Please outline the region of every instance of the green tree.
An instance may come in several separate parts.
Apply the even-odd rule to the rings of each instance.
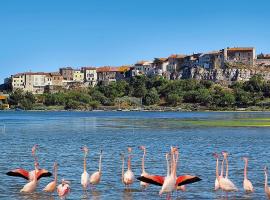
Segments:
[[[150,89],[149,93],[146,94],[144,100],[144,104],[146,105],[150,105],[157,104],[159,101],[159,96],[156,89],[155,88],[151,88],[153,89]]]
[[[181,100],[181,98],[178,94],[172,93],[168,95],[166,99],[166,101],[169,105],[176,106],[177,106],[177,105]]]

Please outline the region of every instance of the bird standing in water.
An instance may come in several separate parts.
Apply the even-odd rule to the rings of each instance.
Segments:
[[[124,156],[123,154],[121,155],[122,159],[122,182],[124,183],[126,187],[128,187],[133,183],[135,178],[134,179],[134,174],[131,168],[131,157],[130,153],[132,152],[132,148],[130,147],[128,147],[128,154],[129,152],[128,159],[128,168],[126,172],[124,172]]]
[[[245,192],[250,193],[250,192],[254,192],[254,190],[253,186],[251,182],[247,177],[247,173],[248,159],[249,158],[245,157],[243,159],[245,163],[244,170],[244,174],[243,187],[245,191]]]
[[[54,166],[54,180],[47,185],[43,190],[44,192],[53,193],[55,191],[57,184],[57,171],[58,165],[55,161]]]
[[[101,165],[102,161],[102,150],[100,151],[99,166],[99,170],[92,174],[90,178],[90,184],[95,185],[99,184],[101,179],[102,173]]]
[[[62,178],[61,185],[60,183],[57,187],[57,191],[58,195],[60,198],[61,199],[66,199],[66,198],[69,194],[71,191],[70,186],[70,182],[63,179]]]
[[[83,166],[84,170],[81,176],[81,184],[85,192],[86,192],[89,182],[89,175],[87,171],[86,164],[86,158],[89,150],[88,149],[85,145],[82,149],[84,153],[84,159]]]
[[[148,174],[145,170],[145,162],[146,150],[145,146],[142,146],[138,147],[142,150],[143,150],[142,165],[142,171],[141,176],[147,176]],[[140,180],[140,184],[142,188],[145,188],[149,186],[149,184],[145,182],[141,181]]]

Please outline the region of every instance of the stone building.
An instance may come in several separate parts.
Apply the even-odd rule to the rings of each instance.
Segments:
[[[247,65],[253,66],[254,62],[254,61],[256,58],[256,51],[254,47],[237,47],[229,48],[229,47],[222,50],[224,58],[224,62],[231,63],[229,64],[241,63]]]
[[[63,76],[63,80],[68,81],[73,81],[73,69],[70,67],[66,67],[64,68],[60,68],[59,71],[62,76]]]

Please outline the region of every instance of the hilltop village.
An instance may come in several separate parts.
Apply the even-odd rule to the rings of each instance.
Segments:
[[[101,67],[83,67],[76,69],[69,67],[60,68],[58,72],[52,72],[48,73],[44,72],[21,72],[13,75],[5,80],[6,86],[12,88],[12,90],[20,89],[31,92],[34,94],[41,94],[45,92],[57,91],[62,87],[66,88],[79,87],[85,87],[94,86],[98,84],[106,85],[116,81],[128,79],[135,76],[143,75],[151,77],[156,76],[161,76],[168,80],[187,79],[192,78],[200,80],[209,80],[225,84],[229,84],[234,81],[247,81],[255,74],[262,74],[266,80],[270,79],[270,74],[267,69],[270,68],[270,54],[261,54],[257,56],[254,47],[238,47],[236,48],[225,48],[221,50],[204,53],[199,53],[188,55],[175,54],[165,58],[156,58],[152,61],[140,61],[132,65],[116,67],[107,66]]]
[[[56,72],[23,72],[12,75],[5,80],[4,89],[8,94],[4,95],[0,95],[0,104],[6,108],[10,105],[14,108],[19,107],[25,109],[34,109],[36,105],[39,109],[46,109],[50,107],[57,109],[75,109],[84,110],[106,108],[120,109],[121,108],[136,108],[144,106],[152,106],[151,109],[158,109],[166,107],[174,107],[186,110],[199,110],[203,109],[220,110],[246,109],[253,106],[254,110],[270,108],[270,54],[256,54],[255,47],[232,47],[206,53],[194,53],[190,55],[174,54],[164,58],[155,58],[151,61],[140,61],[132,65],[126,65],[118,67],[107,66],[97,67],[90,67],[86,66],[78,68],[70,67],[62,67]]]

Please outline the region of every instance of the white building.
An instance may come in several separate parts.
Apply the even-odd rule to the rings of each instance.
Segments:
[[[96,68],[92,67],[82,67],[82,70],[84,74],[84,82],[91,86],[95,86],[97,83],[97,73]]]

